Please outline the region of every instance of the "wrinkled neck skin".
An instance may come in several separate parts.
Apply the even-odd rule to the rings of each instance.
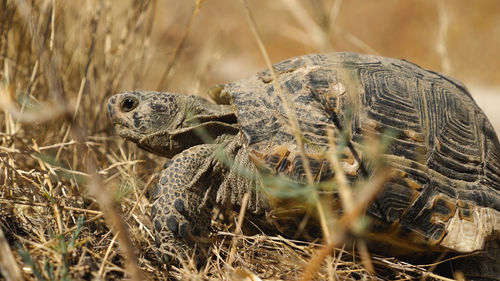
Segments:
[[[202,98],[194,96],[182,96],[179,101],[179,110],[174,119],[170,121],[168,127],[164,129],[159,129],[149,134],[147,134],[137,141],[138,146],[152,153],[170,158],[188,148],[197,145],[205,143],[215,143],[220,142],[237,134],[239,130],[234,112],[230,105],[221,105],[213,104]]]

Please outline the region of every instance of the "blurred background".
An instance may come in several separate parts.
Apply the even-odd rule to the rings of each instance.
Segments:
[[[406,59],[423,67],[450,75],[464,82],[495,125],[497,132],[500,131],[500,1],[488,0],[471,2],[467,0],[420,0],[416,1],[384,0],[373,1],[359,0],[313,0],[309,1],[293,0],[248,0],[249,7],[253,14],[263,41],[274,63],[290,57],[314,52],[352,51]],[[247,23],[241,1],[214,0],[194,1],[163,0],[151,3],[151,18],[144,19],[145,23],[151,19],[149,42],[135,42],[145,45],[145,53],[137,57],[139,64],[147,65],[136,86],[126,82],[119,85],[120,90],[128,90],[132,87],[173,91],[203,95],[207,88],[216,83],[222,83],[242,78],[266,67],[262,56]],[[128,1],[110,1],[113,13],[112,21],[125,19],[127,11],[122,3]],[[177,54],[177,60],[165,78],[165,72]],[[72,7],[78,11],[82,7]],[[89,6],[93,1],[86,1]],[[111,45],[116,45],[116,39]]]
[[[53,41],[51,56],[55,56],[58,70],[72,80],[64,86],[75,85],[74,93],[78,93],[83,75],[87,81],[80,95],[90,97],[87,101],[99,106],[105,101],[91,98],[103,95],[107,97],[117,91],[136,89],[162,90],[202,95],[213,85],[243,78],[267,67],[246,21],[242,0],[160,0],[138,1],[111,0],[65,1],[46,0],[37,2],[35,9],[42,15],[49,12],[51,6],[55,4],[54,23],[41,16],[36,24],[38,33]],[[448,74],[464,82],[500,132],[500,90],[500,2],[496,0],[471,1],[465,0],[417,0],[413,1],[391,0],[368,1],[364,0],[272,0],[248,0],[249,8],[254,17],[260,34],[273,63],[294,56],[318,52],[352,51],[405,59],[426,68]],[[15,58],[16,49],[29,29],[25,26],[18,34],[9,37],[10,43],[4,44],[3,53]],[[17,51],[17,61],[21,63],[30,54]],[[26,25],[26,18],[14,18],[13,24]],[[68,100],[75,105],[77,96],[68,95]],[[5,18],[9,18],[9,9],[4,9]]]

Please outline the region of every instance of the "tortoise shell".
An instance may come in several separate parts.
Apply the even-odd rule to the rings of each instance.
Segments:
[[[447,76],[421,68],[407,61],[353,53],[311,54],[293,58],[274,65],[281,89],[289,94],[302,133],[313,176],[317,182],[332,177],[332,171],[324,156],[328,146],[328,130],[332,130],[337,137],[340,131],[347,131],[354,147],[360,148],[365,135],[382,136],[387,129],[393,131],[390,144],[384,156],[396,172],[396,176],[387,183],[367,212],[382,222],[381,228],[409,236],[416,241],[464,252],[482,249],[485,241],[500,231],[500,145],[496,134],[487,118],[475,102],[463,84]],[[305,172],[288,116],[270,72],[266,70],[246,79],[223,85],[215,98],[220,101],[229,100],[234,108],[247,151],[257,164],[268,170],[286,174],[299,181],[304,181]],[[353,178],[360,177],[365,160],[362,155],[346,154],[343,159],[345,171]]]

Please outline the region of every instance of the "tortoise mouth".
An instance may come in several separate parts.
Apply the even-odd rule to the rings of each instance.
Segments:
[[[114,122],[113,127],[114,125],[115,131],[119,134],[117,135],[123,136],[125,132],[129,131],[130,129],[129,127],[124,124],[118,122]]]
[[[136,143],[145,136],[142,136],[144,135],[138,133],[125,124],[117,122],[115,122],[114,125],[115,130],[118,135],[128,140]]]
[[[136,144],[139,148],[156,155],[164,156],[166,155],[162,153],[161,154],[159,150],[155,149],[152,148],[146,145],[142,144],[139,142],[136,143]]]
[[[126,125],[118,122],[114,123],[116,133],[121,137],[127,140],[136,144],[140,148],[148,152],[161,156],[170,157],[171,155],[167,149],[168,145],[162,146],[164,145],[158,146],[154,145],[156,142],[152,140],[157,134],[140,133]]]

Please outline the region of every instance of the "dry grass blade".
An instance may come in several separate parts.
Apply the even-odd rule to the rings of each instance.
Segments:
[[[77,115],[79,111],[84,89],[87,83],[87,77],[89,69],[92,59],[92,54],[95,48],[96,40],[96,34],[100,17],[101,8],[99,4],[99,7],[92,22],[93,27],[92,30],[91,42],[87,57],[87,61],[83,77],[82,77],[77,97],[75,108],[73,112],[73,122],[75,122]],[[64,136],[62,142],[66,142],[70,134],[71,126],[68,127]],[[59,159],[63,147],[61,146],[58,151],[56,155],[56,160]],[[53,45],[52,40],[53,42],[54,26],[51,35],[51,46]],[[54,21],[55,16],[54,14],[52,20]],[[53,5],[55,7],[55,0]],[[51,9],[54,11],[56,9]]]
[[[436,50],[441,60],[441,71],[446,74],[450,74],[451,70],[451,62],[449,56],[446,42],[449,28],[450,20],[449,12],[447,8],[447,1],[443,0],[436,3],[437,7],[438,17],[438,35],[436,45]]]
[[[117,236],[118,238],[119,233],[116,233],[111,240],[111,241],[102,260],[102,263],[100,267],[97,275],[97,279],[104,280],[105,272],[104,274],[105,265],[108,261],[108,258],[110,254],[115,243]]]
[[[300,155],[304,165],[304,169],[308,185],[313,186],[314,181],[309,160],[306,153],[303,137],[299,124],[296,111],[292,103],[291,104],[292,99],[286,89],[281,86],[278,75],[274,69],[268,54],[260,36],[246,0],[241,0],[244,7],[246,18],[261,52],[266,62],[268,68],[272,76],[274,86],[283,103],[283,107],[289,120],[289,123],[298,146]],[[328,225],[327,213],[319,200],[319,196],[317,194],[313,194],[316,204],[315,204],[319,215],[319,219],[324,236],[326,239],[330,239],[331,235]]]
[[[191,16],[177,45],[174,50],[172,57],[161,76],[160,81],[157,87],[157,91],[162,91],[168,88],[168,81],[173,72],[173,69],[180,56],[186,40],[188,35],[190,31],[194,20],[199,11],[204,0],[196,0],[196,2],[192,12]]]
[[[364,184],[361,191],[358,190],[354,197],[352,187],[348,186],[347,180],[337,155],[337,146],[333,135],[333,131],[329,130],[327,133],[329,141],[329,150],[327,153],[327,157],[332,166],[332,170],[335,171],[335,175],[334,180],[336,184],[340,199],[344,212],[342,216],[338,219],[333,219],[333,226],[330,232],[332,236],[326,239],[327,245],[317,253],[313,259],[309,262],[304,271],[301,280],[311,280],[317,271],[319,270],[319,266],[334,249],[345,242],[345,237],[348,231],[357,232],[356,229],[352,229],[356,224],[360,217],[362,217],[366,208],[380,191],[384,186],[387,181],[391,179],[393,175],[389,168],[385,167],[378,167],[369,183]],[[368,272],[375,272],[368,250],[364,241],[360,240],[358,246],[361,256],[362,261]]]
[[[130,272],[132,280],[143,280],[143,275],[138,266],[138,260],[136,256],[135,249],[128,233],[129,233],[127,227],[120,214],[116,205],[116,202],[109,193],[103,191],[103,183],[98,174],[94,174],[91,181],[88,186],[92,193],[97,199],[104,211],[106,217],[113,227],[117,237],[120,242],[120,247],[126,258],[126,269]],[[90,162],[88,166],[92,166]]]
[[[330,256],[334,249],[333,243],[331,243],[324,246],[316,252],[316,253],[311,259],[308,263],[308,264],[304,269],[301,276],[300,281],[308,281],[313,279],[315,275],[319,270],[320,269],[323,262],[328,256]]]
[[[329,28],[331,29],[335,26],[342,4],[343,0],[335,0],[332,6],[330,11],[329,22]]]
[[[296,17],[297,21],[303,25],[303,29],[309,31],[307,32],[314,43],[314,45],[318,47],[321,52],[327,52],[333,50],[330,42],[329,34],[322,29],[309,15],[304,7],[296,0],[282,0],[282,3],[290,10],[292,14]]]
[[[332,130],[327,131],[329,142],[329,150],[327,154],[327,157],[330,162],[335,173],[334,179],[336,183],[340,198],[340,201],[344,210],[347,212],[351,212],[354,208],[354,201],[352,191],[350,187],[348,186],[348,182],[337,155],[337,147]]]
[[[24,1],[18,0],[16,6],[29,27],[30,33],[36,49],[39,53],[40,65],[44,72],[48,87],[52,96],[53,100],[57,100],[63,116],[68,123],[63,144],[70,131],[72,137],[79,143],[84,142],[86,138],[86,132],[79,126],[75,123],[74,114],[72,118],[68,110],[69,106],[65,96],[63,84],[59,70],[59,63],[53,58],[59,55],[54,46],[54,21],[56,7],[54,0],[49,7],[52,31],[49,44],[49,50],[45,49],[44,40],[39,36],[35,22],[32,8]],[[108,220],[118,229],[120,244],[126,257],[127,267],[133,280],[141,280],[142,276],[137,266],[138,262],[135,256],[134,249],[129,237],[123,233],[127,233],[125,224],[118,213],[111,195],[102,191],[104,188],[101,180],[98,175],[93,172],[97,170],[97,165],[93,159],[87,158],[86,166],[92,176],[90,184],[88,185],[89,189],[99,202],[107,215]],[[59,233],[65,233],[62,218],[61,209],[58,204],[53,198],[53,190],[56,188],[48,174],[52,173],[56,174],[49,164],[44,162],[41,158],[37,158],[41,171],[45,173],[43,177],[48,187],[47,195],[51,198],[52,206],[57,227]],[[22,121],[26,121],[26,113],[18,111],[15,107],[11,106],[12,103],[10,99],[2,103],[3,107],[11,110],[9,114],[20,112],[19,116]],[[38,146],[35,142],[33,148],[36,153],[40,153]],[[61,145],[55,159],[57,162],[63,145]],[[89,53],[86,70],[91,61],[91,54]],[[94,32],[95,35],[98,21],[95,21]],[[94,49],[95,43],[93,43],[89,52]],[[39,117],[37,122],[44,121]],[[49,114],[49,119],[54,117]],[[77,101],[78,107],[81,101]],[[47,169],[46,167],[50,168],[50,173]],[[65,260],[60,263],[65,264]],[[55,109],[53,112],[59,112]]]
[[[231,248],[230,253],[227,260],[227,264],[230,268],[234,262],[236,249],[235,245],[238,243],[237,236],[241,233],[241,229],[243,222],[244,218],[247,207],[248,201],[250,197],[250,193],[245,193],[242,202],[235,231],[235,235],[231,243]]]
[[[361,38],[335,25],[334,30],[334,31],[339,34],[354,46],[358,48],[363,52],[368,54],[381,55],[375,48],[371,47],[368,43],[364,42]]]
[[[314,259],[309,262],[302,276],[302,280],[310,280],[328,255],[330,255],[332,249],[344,242],[344,238],[347,232],[369,203],[378,193],[385,183],[390,177],[391,173],[381,173],[385,175],[380,179],[374,179],[374,184],[370,185],[368,192],[358,200],[354,201],[349,187],[347,187],[345,178],[339,175],[345,173],[336,159],[330,159],[336,175],[336,181],[340,184],[339,191],[345,209],[345,213],[339,222],[333,232],[329,230],[328,221],[332,221],[333,217],[326,213],[326,209],[317,197],[316,204],[319,218],[327,245]],[[299,149],[299,153],[303,160],[308,185],[312,185],[314,180],[311,172],[309,160],[306,155],[305,148],[296,113],[294,108],[290,102],[292,100],[288,92],[281,87],[278,76],[273,67],[258,31],[256,25],[246,1],[242,0],[247,20],[256,40],[270,72],[273,78],[274,87],[277,91],[281,99]],[[303,11],[297,3],[293,2],[288,6],[298,18],[307,19]],[[373,271],[373,267],[370,260],[365,247],[362,250],[364,263],[368,266],[369,271]],[[350,145],[351,153],[357,154],[353,147]],[[313,21],[309,20],[303,21],[311,25]],[[332,142],[333,151],[335,151],[335,146]],[[329,155],[336,155],[330,152]],[[363,167],[362,162],[359,166]],[[335,158],[335,156],[329,158]]]
[[[0,252],[2,253],[0,256],[0,272],[6,281],[10,281],[23,280],[21,272],[7,241],[2,229],[2,225],[0,223]]]
[[[59,118],[64,115],[67,111],[65,107],[58,104],[47,104],[43,105],[40,109],[36,111],[26,112],[22,109],[18,108],[14,103],[12,99],[12,92],[6,87],[0,84],[0,107],[9,112],[9,116],[17,122],[28,123],[32,123],[45,122],[53,120]],[[51,108],[51,111],[47,112],[44,108]],[[16,126],[8,126],[11,127],[18,127]]]
[[[41,203],[25,201],[10,200],[6,200],[0,199],[0,203],[7,204],[15,204],[32,206],[45,207],[50,207],[50,205],[45,203]],[[74,211],[87,213],[91,214],[102,215],[102,212],[88,209],[85,209],[68,206],[61,206],[62,209]]]
[[[254,274],[243,269],[238,269],[231,271],[228,275],[228,279],[231,281],[263,281],[259,277]]]
[[[361,239],[357,241],[358,250],[360,254],[363,266],[369,271],[367,272],[374,273],[375,271],[374,266],[372,262],[371,257],[369,253],[368,248],[365,242]]]
[[[260,50],[273,79],[274,86],[283,103],[283,107],[289,120],[295,139],[299,148],[299,152],[304,164],[306,176],[308,184],[312,185],[314,181],[311,171],[309,160],[306,155],[303,137],[299,125],[297,115],[295,109],[291,103],[292,100],[289,94],[285,89],[281,87],[278,76],[272,64],[266,49],[261,39],[254,20],[246,0],[241,0],[248,23],[257,42]]]

